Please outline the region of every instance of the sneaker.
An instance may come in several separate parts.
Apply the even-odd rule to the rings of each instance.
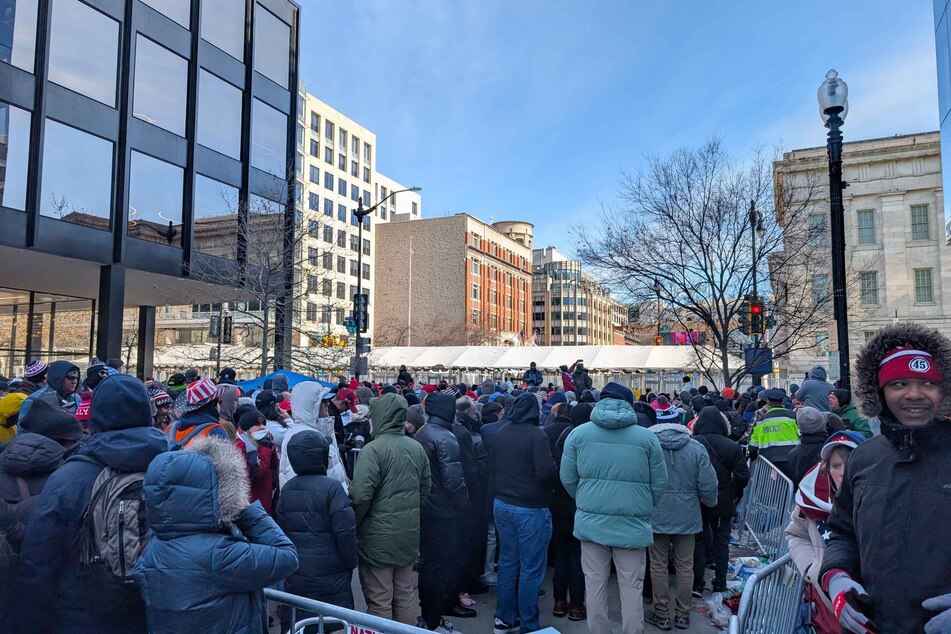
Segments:
[[[690,626],[690,620],[688,614],[677,614],[674,620],[674,624],[677,629],[684,630],[688,629]],[[669,628],[669,620],[668,622],[668,630]]]
[[[486,574],[482,575],[480,578],[483,583],[488,586],[497,586],[497,573],[493,572]]]
[[[645,621],[657,628],[664,631],[668,631],[672,629],[671,622],[669,614],[659,614],[653,611],[645,614]]]
[[[497,617],[495,616],[493,634],[510,634],[518,631],[520,627],[520,623],[517,622],[512,625],[506,623]]]
[[[702,598],[704,591],[704,584],[694,584],[692,591],[692,596],[698,598]]]
[[[462,632],[456,628],[452,623],[444,618],[442,618],[438,627],[433,631],[439,634],[462,634]]]

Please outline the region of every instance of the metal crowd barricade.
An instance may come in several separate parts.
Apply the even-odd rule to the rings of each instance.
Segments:
[[[792,563],[791,556],[786,554],[754,573],[748,580],[744,588],[738,612],[730,621],[729,634],[793,634],[799,616],[803,593],[803,577]]]
[[[290,613],[291,629],[281,634],[302,634],[305,626],[316,625],[320,634],[324,634],[325,626],[341,624],[344,628],[343,634],[432,634],[428,630],[349,609],[268,588],[264,590],[265,596],[268,600],[289,607]],[[297,620],[297,610],[305,611],[307,615],[305,619]]]
[[[753,462],[750,481],[744,494],[744,509],[739,539],[741,545],[755,546],[762,554],[772,560],[786,553],[789,548],[784,534],[794,503],[794,485],[776,466],[760,455]]]

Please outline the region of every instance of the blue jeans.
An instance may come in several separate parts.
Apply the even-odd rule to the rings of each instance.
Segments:
[[[547,508],[525,508],[512,505],[496,499],[494,503],[494,515],[500,549],[496,587],[497,605],[495,616],[510,625],[520,620],[520,634],[540,630],[538,596],[543,582],[547,561],[547,549],[552,533],[551,515]]]

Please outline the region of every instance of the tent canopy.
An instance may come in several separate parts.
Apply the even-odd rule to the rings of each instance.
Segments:
[[[378,370],[395,369],[402,365],[415,369],[454,370],[475,369],[523,371],[533,360],[540,370],[555,370],[562,365],[570,365],[580,358],[591,372],[691,372],[708,369],[719,358],[712,349],[689,346],[605,346],[523,346],[519,347],[497,346],[441,347],[380,347],[371,351],[368,361],[369,367]],[[732,367],[742,367],[743,361],[731,355],[730,362]]]
[[[327,387],[335,387],[336,385],[325,381],[321,381],[313,377],[287,370],[280,370],[258,378],[236,382],[243,392],[249,392],[252,390],[262,388],[265,381],[273,378],[279,375],[286,376],[289,388],[294,388],[297,384],[307,381],[315,381]]]

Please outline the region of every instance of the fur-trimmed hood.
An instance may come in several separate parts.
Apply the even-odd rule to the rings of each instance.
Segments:
[[[155,458],[147,470],[144,482],[144,490],[148,507],[150,528],[163,540],[202,532],[216,532],[235,519],[249,504],[250,488],[244,457],[233,443],[212,437],[191,442],[186,450],[166,452]]]
[[[938,332],[914,323],[898,323],[883,328],[870,338],[857,356],[855,370],[855,379],[852,390],[861,412],[868,418],[879,416],[885,413],[885,406],[881,391],[878,386],[878,375],[879,365],[889,350],[899,346],[919,349],[931,354],[937,364],[942,376],[941,384],[943,399],[937,413],[941,418],[951,418],[951,341]]]

